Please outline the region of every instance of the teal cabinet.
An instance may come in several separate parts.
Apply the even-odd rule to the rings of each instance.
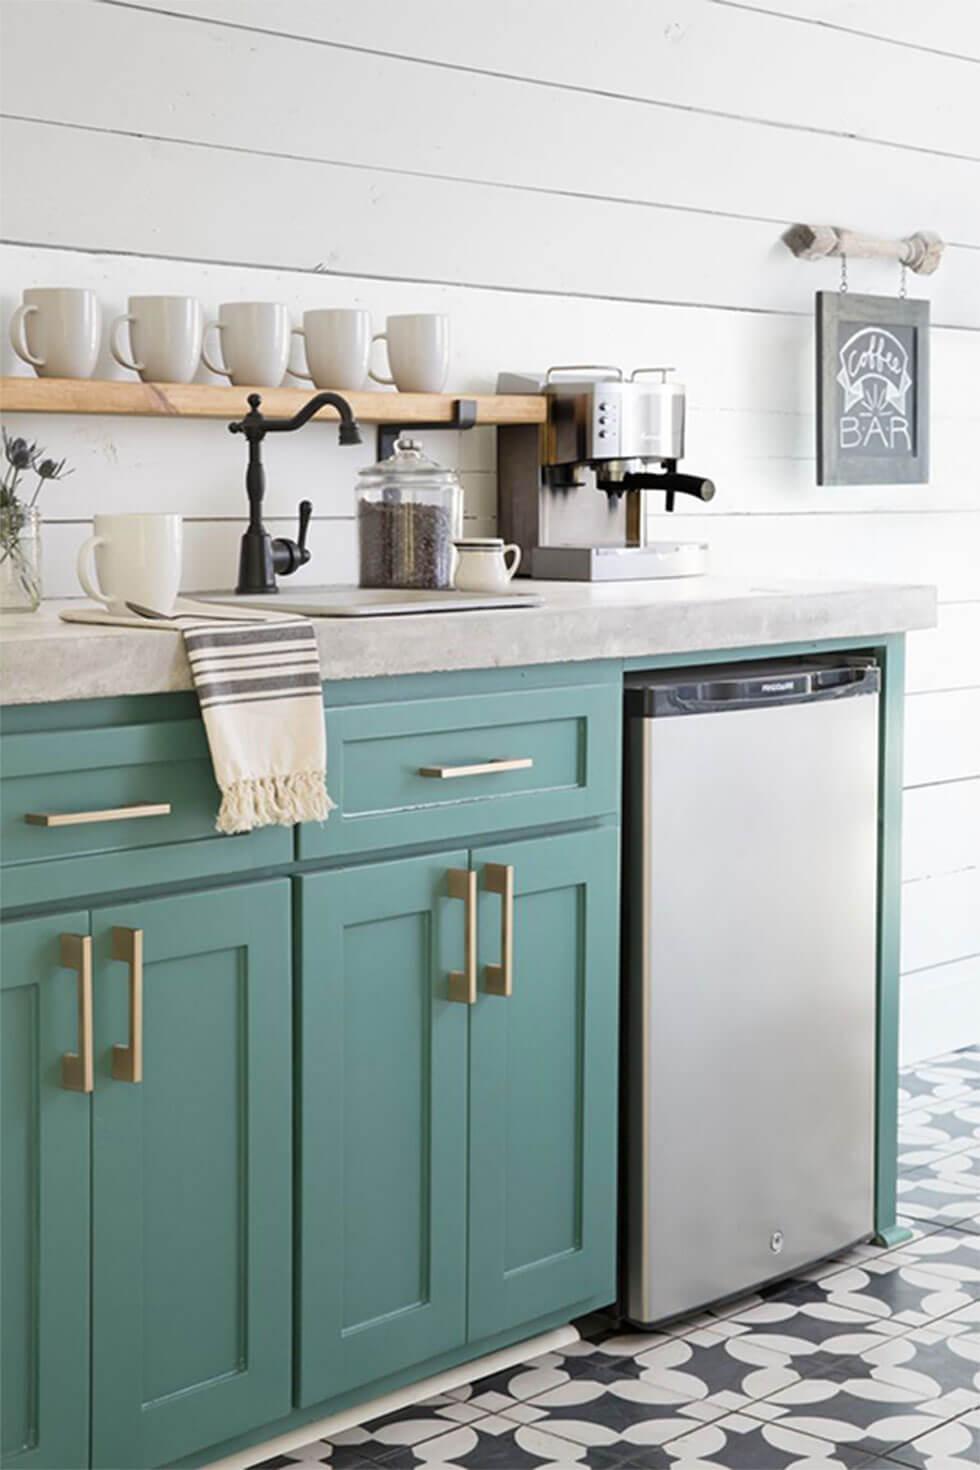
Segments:
[[[88,914],[76,912],[6,923],[0,931],[0,1171],[3,1217],[0,1239],[0,1399],[3,1465],[38,1470],[74,1470],[89,1462],[89,1245],[90,1096],[63,1085],[62,1056],[79,1053],[79,998],[89,983],[83,971],[64,967],[62,935],[87,935]]]
[[[96,1467],[155,1467],[279,1417],[291,1404],[291,955],[289,883],[278,880],[203,893],[147,900],[93,911],[96,1052],[93,1102],[92,1461]]]
[[[466,851],[455,851],[311,875],[300,879],[300,1036],[298,1325],[300,1405],[312,1404],[429,1358],[466,1341],[466,1206],[467,1006],[449,1000],[448,973],[463,967],[464,904],[449,895],[449,872],[467,867]]]
[[[484,1340],[553,1314],[612,1301],[615,1295],[618,948],[618,828],[606,827],[472,851],[459,850],[333,871],[300,879],[299,1326],[299,1403],[312,1404],[410,1367],[451,1348]],[[493,993],[502,947],[513,947],[513,993]],[[513,901],[488,889],[488,871],[513,871]]]
[[[221,838],[213,830],[216,795],[200,722],[179,705],[107,701],[105,709],[15,712],[0,736],[4,902],[9,910],[80,903],[78,911],[9,920],[2,928],[2,1465],[50,1470],[138,1470],[207,1457],[379,1391],[614,1299],[618,828],[621,684],[618,668],[590,666],[579,683],[551,674],[494,671],[342,689],[330,706],[331,792],[340,804],[328,823]],[[192,893],[198,881],[235,883]]]
[[[470,1015],[469,1336],[474,1341],[583,1302],[615,1299],[618,1009],[618,828],[607,827],[476,850],[471,857],[479,879],[480,996]],[[509,899],[487,889],[493,866],[513,871],[513,975],[510,995],[486,993],[507,944],[503,910]]]
[[[2,880],[5,907],[74,902],[79,897],[246,873],[291,860],[292,834],[289,828],[269,827],[230,839],[215,832],[214,822],[220,802],[201,720],[161,720],[86,729],[72,728],[70,711],[64,713],[69,728],[0,734],[0,869]]]
[[[566,687],[513,689],[490,693],[470,692],[328,708],[329,786],[337,807],[327,824],[307,823],[297,829],[299,858],[337,856],[420,843],[469,843],[477,835],[583,821],[618,809],[622,698],[619,677],[606,672],[605,682],[576,683]]]

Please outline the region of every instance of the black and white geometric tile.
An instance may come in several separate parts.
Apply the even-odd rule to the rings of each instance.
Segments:
[[[323,1466],[347,1470],[559,1470],[573,1466],[607,1470],[935,1470],[980,1470],[980,1047],[973,1047],[904,1071],[900,1090],[899,1211],[913,1238],[889,1250],[864,1244],[750,1296],[644,1334],[594,1318],[582,1324],[582,1341],[266,1461],[252,1470]]]

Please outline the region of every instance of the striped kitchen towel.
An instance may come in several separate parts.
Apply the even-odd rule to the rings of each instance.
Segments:
[[[169,623],[181,630],[208,738],[216,780],[223,796],[215,827],[223,833],[242,833],[258,827],[325,819],[333,806],[326,787],[326,742],[319,656],[314,628],[308,619],[297,616],[227,613],[202,605],[191,612],[183,599]]]

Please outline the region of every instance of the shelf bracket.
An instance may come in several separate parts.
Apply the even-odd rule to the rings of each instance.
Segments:
[[[393,452],[395,441],[404,431],[468,430],[476,427],[478,406],[475,400],[466,398],[453,400],[453,415],[449,421],[414,422],[401,425],[394,423],[377,424],[377,456],[379,461],[390,457]]]

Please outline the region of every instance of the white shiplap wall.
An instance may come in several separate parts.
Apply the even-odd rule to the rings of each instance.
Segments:
[[[455,326],[452,388],[492,389],[498,369],[579,360],[676,363],[689,389],[689,465],[713,474],[720,494],[702,513],[675,515],[674,530],[710,540],[715,570],[936,582],[942,603],[940,628],[909,640],[903,1050],[912,1058],[980,1037],[980,6],[952,0],[607,0],[600,8],[581,0],[357,0],[143,0],[3,0],[3,322],[27,284],[91,284],[113,314],[131,292],[189,292],[212,308],[225,299],[281,299],[291,307],[364,304],[380,326],[387,311],[448,310]],[[933,477],[930,486],[820,489],[814,485],[812,290],[836,285],[835,267],[794,263],[777,237],[797,217],[889,234],[934,227],[951,243],[939,275],[911,285],[933,302]],[[81,419],[20,420],[78,468],[46,497],[48,591],[73,592],[72,559],[93,511],[135,507],[175,508],[187,516],[187,587],[229,580],[243,513],[242,452],[218,424]],[[270,450],[272,524],[284,530],[304,494],[316,504],[311,581],[354,579],[353,475],[370,451],[339,451],[330,432],[309,431]],[[494,524],[494,435],[430,435],[430,452],[463,468],[471,528]],[[851,288],[887,292],[898,287],[894,268],[854,261]],[[26,371],[3,346],[3,371]],[[105,358],[99,375],[126,376]]]

